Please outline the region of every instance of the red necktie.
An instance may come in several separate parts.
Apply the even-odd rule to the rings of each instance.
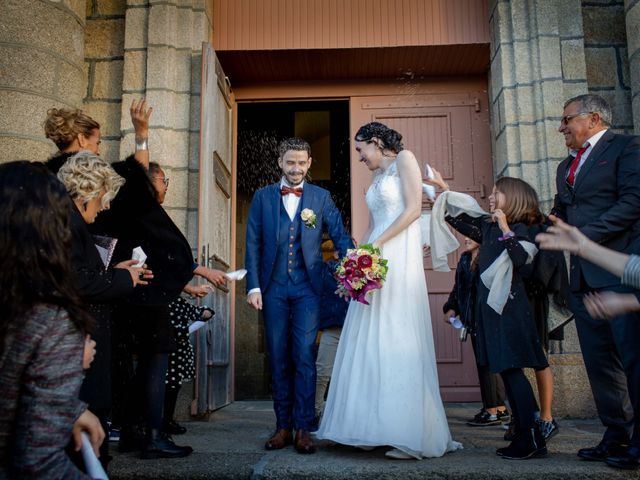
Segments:
[[[580,163],[581,158],[585,151],[591,146],[588,142],[585,146],[578,150],[575,158],[573,162],[570,167],[568,175],[566,179],[567,183],[571,186],[573,186],[575,181],[575,175],[578,167]]]
[[[286,186],[282,186],[280,192],[282,197],[288,194],[293,194],[297,196],[297,197],[301,197],[303,192],[303,188],[299,187],[294,188]]]

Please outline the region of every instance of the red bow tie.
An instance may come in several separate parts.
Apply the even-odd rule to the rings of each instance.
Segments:
[[[303,193],[303,188],[299,187],[294,188],[286,186],[282,186],[280,192],[282,197],[283,196],[289,194],[293,194],[297,196],[297,197],[301,197]]]

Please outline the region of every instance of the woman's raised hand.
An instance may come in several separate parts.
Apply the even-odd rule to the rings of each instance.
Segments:
[[[444,191],[449,190],[449,186],[444,180],[441,173],[435,169],[436,168],[431,167],[432,174],[433,174],[432,178],[425,179],[425,183],[439,188]]]
[[[141,142],[149,138],[148,137],[149,121],[153,108],[148,106],[148,105],[144,97],[138,100],[133,99],[130,109],[131,118],[134,129],[137,142]]]

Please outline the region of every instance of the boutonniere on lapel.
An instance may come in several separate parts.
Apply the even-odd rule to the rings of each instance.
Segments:
[[[317,219],[316,215],[312,209],[306,208],[304,209],[303,209],[300,215],[301,218],[304,223],[306,228],[316,228]]]

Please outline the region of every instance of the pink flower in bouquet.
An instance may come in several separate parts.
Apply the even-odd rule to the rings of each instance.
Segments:
[[[365,284],[363,288],[359,290],[356,298],[357,301],[364,304],[369,305],[369,303],[366,299],[366,294],[370,291],[381,288],[382,284],[377,281],[370,281],[369,283]]]

